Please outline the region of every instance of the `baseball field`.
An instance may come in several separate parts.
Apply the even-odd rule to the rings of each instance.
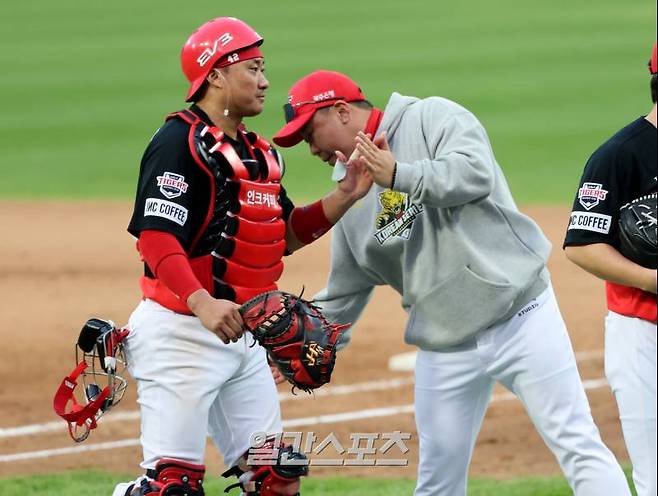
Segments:
[[[624,466],[628,465],[617,409],[603,374],[603,317],[605,313],[603,284],[568,262],[560,248],[578,179],[589,153],[620,127],[648,111],[650,104],[646,63],[655,36],[656,2],[600,0],[533,2],[515,0],[455,2],[412,0],[401,2],[336,0],[331,3],[257,0],[229,6],[203,0],[187,3],[164,0],[97,2],[32,0],[0,4],[1,77],[0,188],[0,334],[0,495],[110,495],[115,482],[135,478],[141,455],[135,386],[83,444],[73,444],[52,408],[52,397],[61,380],[74,367],[74,346],[81,324],[93,315],[124,323],[140,297],[136,281],[142,270],[126,227],[130,215],[141,153],[166,114],[182,107],[186,85],[177,60],[181,45],[194,28],[209,18],[231,14],[254,25],[263,37],[270,86],[264,113],[246,123],[269,139],[280,126],[288,87],[303,74],[319,68],[344,71],[358,81],[374,105],[383,108],[391,91],[418,96],[441,95],[470,108],[484,123],[520,208],[538,222],[555,245],[549,263],[556,295],[568,326],[593,413],[604,440]],[[384,434],[409,433],[405,451],[396,447],[380,458],[381,465],[321,463],[336,457],[336,450],[319,453],[303,495],[412,495],[418,454],[413,411],[413,372],[388,365],[413,349],[402,342],[405,315],[394,292],[380,287],[353,334],[353,344],[340,354],[333,381],[312,396],[290,394],[289,386],[279,386],[286,431],[317,435],[318,442],[333,434],[345,449],[344,460],[353,459],[351,434],[378,433],[377,449]],[[535,431],[521,404],[504,390],[496,388],[471,463],[470,495],[564,495],[571,494],[550,451]],[[286,188],[298,205],[316,198],[331,189],[330,170],[301,147],[286,151]],[[323,286],[328,269],[329,241],[328,236],[287,259],[281,289],[312,294]],[[208,444],[208,494],[219,494],[227,484],[217,476],[224,470],[215,448]]]

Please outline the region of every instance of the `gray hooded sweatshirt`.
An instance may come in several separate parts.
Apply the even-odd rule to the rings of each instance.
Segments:
[[[403,307],[409,314],[404,340],[424,350],[441,350],[460,344],[493,325],[507,320],[548,287],[549,276],[545,266],[550,250],[550,244],[534,221],[518,211],[500,167],[495,159],[486,131],[473,114],[456,103],[435,96],[423,100],[392,93],[377,133],[386,132],[390,148],[397,161],[397,172],[392,190],[374,185],[365,197],[354,205],[335,226],[332,233],[331,268],[327,285],[315,298],[330,320],[342,323],[354,323],[363,311],[376,285],[389,285],[401,294]],[[350,329],[344,339],[348,342]]]

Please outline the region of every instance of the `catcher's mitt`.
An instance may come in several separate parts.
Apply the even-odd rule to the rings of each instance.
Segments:
[[[619,220],[620,252],[631,261],[648,268],[656,269],[658,265],[657,232],[657,194],[653,193],[639,198],[621,207]]]
[[[336,344],[347,325],[339,325],[328,322],[319,309],[310,302],[292,294],[281,291],[270,291],[257,296],[244,303],[240,310],[245,328],[252,333],[256,341],[266,349],[270,360],[293,386],[308,392],[330,381],[336,358]]]

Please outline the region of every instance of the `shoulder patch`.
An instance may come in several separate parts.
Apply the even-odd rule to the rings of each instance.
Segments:
[[[188,183],[185,182],[185,177],[179,174],[168,172],[164,172],[162,176],[157,176],[157,184],[161,192],[166,198],[171,199],[176,198],[187,192],[188,187]]]
[[[145,200],[144,217],[151,216],[156,216],[170,220],[181,226],[185,225],[188,215],[188,210],[185,208],[173,202],[156,198],[149,198]]]
[[[571,215],[568,230],[583,230],[606,234],[610,233],[611,221],[611,216],[592,212],[584,212],[574,211]]]
[[[600,183],[585,182],[578,191],[578,195],[579,203],[588,211],[606,199],[608,192],[608,190],[603,189],[603,185]]]

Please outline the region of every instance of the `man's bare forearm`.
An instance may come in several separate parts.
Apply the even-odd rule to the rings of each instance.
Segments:
[[[567,258],[580,267],[599,278],[614,283],[637,288],[656,294],[656,270],[643,267],[627,259],[612,246],[604,243],[596,243],[582,246],[566,246],[565,251]]]

